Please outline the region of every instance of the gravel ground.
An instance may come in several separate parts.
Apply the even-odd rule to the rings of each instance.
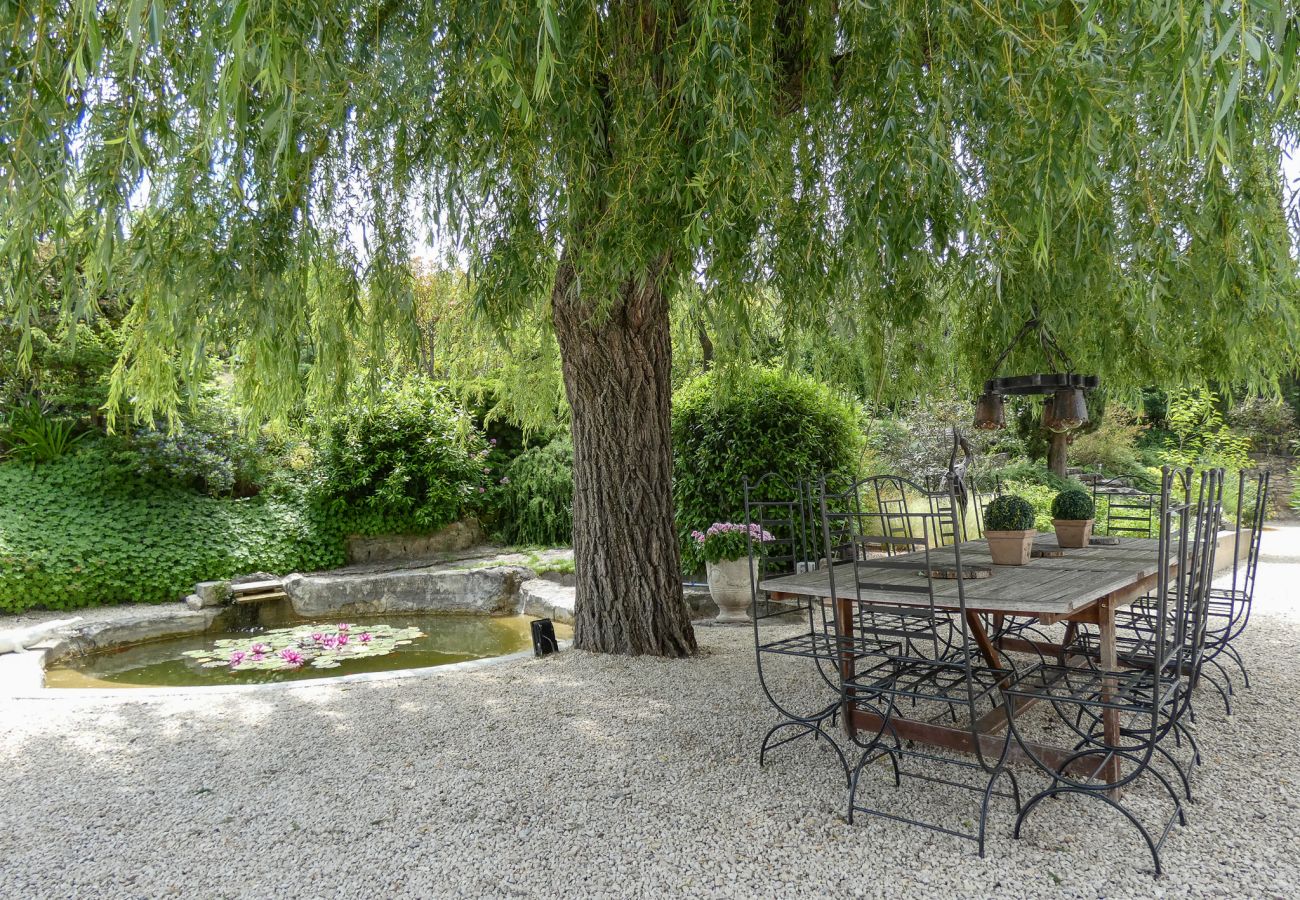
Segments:
[[[972,843],[875,820],[846,825],[842,779],[826,747],[800,742],[781,749],[763,770],[755,764],[758,741],[773,717],[757,690],[748,629],[700,628],[701,656],[683,661],[602,657],[575,652],[478,671],[396,681],[299,687],[241,695],[192,693],[144,701],[58,698],[0,703],[0,897],[94,897],[659,896],[1278,896],[1300,894],[1300,724],[1291,712],[1300,700],[1300,607],[1290,589],[1300,574],[1300,527],[1267,535],[1255,619],[1242,645],[1254,674],[1252,689],[1239,691],[1231,721],[1208,695],[1200,705],[1199,733],[1206,756],[1187,827],[1174,830],[1163,853],[1167,875],[1156,882],[1137,833],[1096,801],[1062,800],[1038,809],[1018,842],[1010,838],[1010,804],[993,807],[987,859],[979,860]],[[883,778],[871,785],[879,802],[968,814],[974,808],[963,792],[892,788]]]

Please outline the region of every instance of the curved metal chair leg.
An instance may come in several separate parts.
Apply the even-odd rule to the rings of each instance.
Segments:
[[[1167,760],[1178,774],[1183,786],[1185,795],[1188,801],[1192,801],[1193,799],[1188,776],[1176,759],[1164,748],[1157,744],[1152,748]]]
[[[758,762],[760,767],[764,766],[767,751],[790,741],[797,740],[801,735],[797,734],[778,743],[769,746],[769,742],[774,735],[785,728],[800,728],[805,733],[812,733],[815,739],[819,736],[825,738],[828,744],[838,757],[845,774],[846,784],[850,783],[849,766],[847,758],[837,742],[816,722],[803,722],[795,720],[789,720],[775,724],[765,735],[761,743]]]
[[[1003,774],[1007,775],[1011,783],[1016,812],[1018,816],[1021,810],[1019,786],[1014,774],[1005,768],[996,772],[991,776],[983,794],[980,813],[978,835],[978,842],[979,854],[982,859],[985,854],[985,847],[986,827],[988,810],[993,792],[994,785]]]
[[[1023,822],[1034,807],[1049,796],[1055,797],[1065,794],[1075,794],[1097,798],[1121,813],[1135,826],[1146,843],[1153,859],[1156,877],[1160,876],[1162,872],[1158,849],[1149,832],[1133,814],[1104,792],[1087,790],[1066,785],[1058,787],[1053,785],[1031,799],[1017,818],[1013,834],[1015,838],[1019,838]],[[1178,809],[1181,816],[1181,804]]]
[[[1224,645],[1224,651],[1242,673],[1244,686],[1248,689],[1250,688],[1250,681],[1248,672],[1243,659],[1238,649],[1230,642]]]
[[[854,823],[854,813],[856,806],[856,793],[860,776],[865,766],[884,755],[889,756],[894,772],[896,787],[901,786],[901,774],[895,751],[887,746],[883,746],[874,751],[868,750],[864,752],[854,768],[849,782],[847,820],[850,825]]]
[[[1212,675],[1202,667],[1201,675],[1201,679],[1216,689],[1224,705],[1225,713],[1230,716],[1232,712],[1230,696],[1231,694],[1231,682],[1228,681],[1226,691],[1222,684]],[[1223,671],[1219,664],[1211,662],[1218,668]],[[1226,672],[1224,672],[1225,680],[1227,677]]]

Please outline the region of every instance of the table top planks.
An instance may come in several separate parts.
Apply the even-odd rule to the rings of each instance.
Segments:
[[[989,566],[993,571],[991,578],[962,581],[966,609],[977,613],[1012,613],[1056,617],[1078,612],[1100,599],[1136,587],[1157,574],[1158,542],[1152,538],[1123,538],[1118,545],[1066,550],[1063,557],[1033,559],[1025,566],[994,566],[984,540],[968,541],[960,546],[962,564]],[[889,566],[872,566],[873,559],[858,561],[856,575],[853,562],[834,566],[835,597],[906,605],[929,605],[928,596],[914,592],[926,587],[924,551],[888,557]],[[764,579],[758,587],[769,592],[832,598],[831,575],[825,568],[815,571]],[[959,608],[957,580],[933,580],[934,605],[952,609]],[[955,563],[955,551],[951,547],[929,550],[929,565]],[[1057,547],[1054,534],[1040,534],[1034,543],[1047,547]],[[857,580],[874,585],[857,594]],[[899,592],[889,591],[889,585],[898,585]]]

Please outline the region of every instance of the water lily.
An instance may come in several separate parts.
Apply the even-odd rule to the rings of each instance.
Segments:
[[[371,634],[368,632],[362,632],[358,637],[359,642],[364,643],[369,643],[372,638]]]
[[[336,643],[337,647],[341,648],[347,644],[349,639],[349,636],[347,632],[343,632],[338,635]]]
[[[311,640],[315,643],[321,643],[324,636],[322,632],[315,632],[311,634]]]
[[[237,666],[243,661],[246,656],[246,652],[236,650],[230,654],[229,662],[232,667]]]
[[[346,632],[350,629],[350,625],[347,623],[340,623],[336,625],[337,631],[342,632]]]
[[[281,650],[279,656],[288,664],[292,666],[297,666],[303,664],[303,656],[295,648],[286,648]]]
[[[250,651],[256,656],[264,655],[273,648],[259,642],[253,644]]]

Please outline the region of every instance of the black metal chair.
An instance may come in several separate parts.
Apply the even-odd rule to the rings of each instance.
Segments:
[[[1233,523],[1232,569],[1229,584],[1211,588],[1209,600],[1205,660],[1223,680],[1226,689],[1221,691],[1227,713],[1231,713],[1230,697],[1234,690],[1231,675],[1220,660],[1228,661],[1240,671],[1246,688],[1250,686],[1249,673],[1241,653],[1233,644],[1248,626],[1253,600],[1262,534],[1267,513],[1270,473],[1266,470],[1239,472],[1237,480],[1236,511]],[[1207,679],[1214,677],[1207,673]]]
[[[1074,656],[1060,663],[1034,666],[1016,677],[1004,690],[1011,731],[1024,753],[1052,778],[1049,786],[1027,802],[1016,823],[1017,838],[1029,814],[1046,798],[1068,795],[1096,798],[1124,815],[1138,830],[1151,852],[1157,877],[1161,872],[1160,851],[1175,822],[1186,824],[1182,797],[1162,770],[1164,761],[1174,766],[1183,782],[1184,794],[1190,795],[1187,773],[1164,744],[1190,735],[1184,726],[1203,656],[1206,615],[1222,489],[1222,471],[1203,472],[1193,490],[1189,471],[1182,490],[1178,484],[1179,474],[1167,468],[1163,473],[1158,518],[1158,561],[1157,589],[1144,620],[1151,623],[1150,633],[1130,642],[1116,641],[1117,668],[1100,667],[1101,648],[1084,637],[1071,649],[1086,658],[1076,665]],[[1043,700],[1080,736],[1073,752],[1057,760],[1044,759],[1026,735],[1027,720],[1017,711],[1030,700]],[[1174,806],[1156,837],[1116,795],[1119,790],[1133,788],[1146,776],[1160,784]]]
[[[1019,788],[1014,775],[1006,766],[1009,736],[991,753],[975,723],[1001,703],[999,685],[1010,673],[987,664],[969,630],[961,578],[956,579],[956,603],[936,604],[934,571],[940,566],[962,572],[960,541],[938,552],[943,535],[956,533],[960,526],[950,518],[961,505],[950,491],[946,511],[912,510],[907,503],[879,502],[882,492],[922,498],[928,493],[919,485],[887,475],[857,482],[841,493],[822,489],[820,511],[826,546],[851,534],[854,550],[848,563],[832,567],[829,573],[830,594],[841,645],[840,678],[844,714],[850,718],[850,736],[861,752],[849,785],[848,821],[860,813],[909,824],[976,841],[983,856],[989,805],[993,797],[1008,797],[1020,809]],[[897,805],[866,805],[864,772],[871,764],[888,759],[896,788],[906,778],[969,789],[980,796],[978,826],[973,833],[904,814]],[[909,720],[925,714],[966,723],[976,759],[953,758],[922,750],[901,739],[896,726],[903,704],[909,706]],[[973,783],[937,776],[928,770],[942,766],[975,778]],[[904,762],[922,760],[927,770],[907,771]],[[1004,775],[1011,793],[994,789]]]
[[[759,764],[764,766],[768,752],[806,736],[825,740],[838,756],[848,782],[849,763],[837,741],[826,729],[835,725],[840,705],[840,687],[835,664],[840,650],[828,605],[819,598],[800,595],[771,595],[758,586],[765,579],[813,571],[823,554],[809,483],[770,473],[752,484],[747,479],[744,485],[744,524],[757,525],[774,538],[759,545],[750,537],[752,613],[757,672],[762,691],[780,717],[760,741]],[[823,700],[809,707],[798,699],[800,691],[773,670],[777,660],[805,659],[797,685],[801,687],[813,668],[827,689]],[[773,637],[764,626],[801,623],[805,626],[795,633]]]
[[[1094,506],[1099,511],[1104,511],[1104,515],[1098,523],[1097,533],[1109,536],[1151,537],[1154,529],[1159,506],[1159,487],[1142,476],[1097,477],[1092,483]]]
[[[1267,500],[1270,473],[1241,471],[1236,478],[1236,512],[1233,523],[1232,567],[1229,585],[1210,588],[1206,614],[1205,642],[1199,677],[1202,682],[1211,686],[1218,693],[1227,714],[1231,715],[1234,687],[1231,675],[1219,659],[1226,659],[1241,671],[1248,688],[1249,677],[1240,653],[1231,643],[1244,631],[1249,619]],[[1122,623],[1125,630],[1149,637],[1152,627],[1153,596],[1148,596],[1125,612]]]

